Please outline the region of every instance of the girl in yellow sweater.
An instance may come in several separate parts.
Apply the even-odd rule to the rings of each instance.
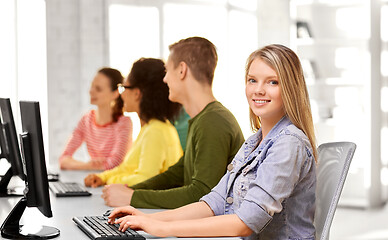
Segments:
[[[132,147],[126,155],[122,163],[116,167],[98,174],[89,174],[84,181],[86,186],[97,187],[103,185],[116,183],[132,185],[143,181],[165,171],[170,166],[176,163],[183,154],[178,135],[176,130],[169,120],[174,119],[179,113],[181,108],[181,104],[173,103],[168,99],[169,91],[167,86],[163,81],[165,73],[164,62],[158,59],[142,58],[134,63],[130,73],[123,85],[119,85],[118,89],[124,101],[124,110],[128,112],[136,112],[140,118],[141,126],[140,132]]]

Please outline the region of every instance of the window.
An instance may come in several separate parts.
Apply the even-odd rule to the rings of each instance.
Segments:
[[[15,118],[15,124],[19,133],[21,126],[19,115],[19,100],[31,100],[40,102],[42,125],[45,142],[46,156],[48,156],[48,138],[47,89],[46,36],[46,17],[45,0],[18,1],[10,0],[0,1],[0,27],[4,33],[0,39],[0,63],[2,67],[0,69],[1,78],[0,83],[0,96],[10,98]]]
[[[256,11],[258,2],[250,0],[243,2],[232,0],[205,1],[197,1],[193,0],[184,2],[174,1],[159,1],[153,0],[145,1],[123,0],[111,0],[107,3],[109,7],[108,20],[109,32],[110,66],[120,69],[124,73],[128,74],[132,63],[140,57],[150,57],[166,59],[169,53],[168,46],[181,39],[193,36],[199,36],[207,38],[216,45],[219,57],[213,85],[213,91],[217,99],[232,112],[238,121],[246,138],[252,134],[249,124],[248,104],[245,99],[245,87],[244,76],[246,60],[250,53],[258,48],[257,22]],[[135,123],[134,132],[139,132]]]
[[[160,49],[159,46],[159,10],[155,7],[148,7],[113,4],[109,8],[109,42],[110,64],[121,71],[124,75],[128,74],[132,66],[132,63],[141,57],[152,57],[159,56]]]

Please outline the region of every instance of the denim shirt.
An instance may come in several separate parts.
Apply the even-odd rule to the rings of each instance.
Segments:
[[[261,143],[262,135],[261,129],[256,133],[246,140],[228,167],[228,171],[210,193],[201,198],[201,201],[205,201],[216,215],[235,214],[255,233],[244,239],[299,239],[315,239],[315,229],[313,225],[315,209],[316,167],[311,145],[306,135],[292,123],[287,117],[283,117],[271,130]]]

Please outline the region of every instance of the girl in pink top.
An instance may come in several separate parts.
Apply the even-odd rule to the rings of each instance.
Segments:
[[[61,169],[76,170],[104,170],[113,168],[121,163],[132,142],[132,122],[130,118],[123,116],[123,102],[117,90],[117,84],[122,83],[123,79],[122,75],[118,70],[110,68],[102,68],[98,72],[93,81],[89,92],[91,104],[96,105],[97,109],[89,112],[82,117],[70,138],[60,159],[60,165]],[[72,156],[76,150],[80,147],[84,141],[91,159],[87,162],[74,159]]]

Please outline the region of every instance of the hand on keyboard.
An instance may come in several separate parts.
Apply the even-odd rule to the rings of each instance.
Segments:
[[[151,217],[147,215],[127,215],[127,216],[117,219],[114,223],[115,226],[119,225],[118,230],[122,232],[129,230],[127,229],[140,230],[147,232],[147,233],[157,237],[167,237],[172,235],[169,231],[168,233],[169,226],[170,222],[167,222],[154,219]]]
[[[107,221],[113,224],[116,218],[121,218],[130,215],[138,216],[142,216],[147,215],[142,212],[131,206],[127,206],[125,207],[121,207],[113,209],[108,217],[110,219]]]
[[[130,206],[120,207],[113,210],[108,218],[109,218],[108,222],[115,225],[119,225],[118,230],[124,232],[128,229],[142,230],[152,235],[160,237],[167,237],[168,235],[165,231],[166,227],[165,227],[168,222],[165,222],[154,219],[148,215]]]

